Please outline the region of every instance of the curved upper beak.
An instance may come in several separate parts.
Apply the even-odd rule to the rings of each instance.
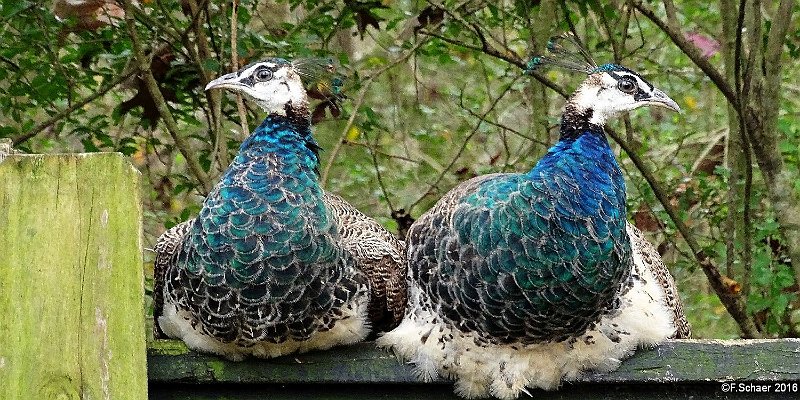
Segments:
[[[664,107],[680,113],[681,110],[677,103],[669,97],[662,91],[656,88],[655,87],[652,93],[647,99],[644,99],[645,102],[652,105]]]
[[[225,74],[209,82],[206,86],[204,90],[208,90],[216,88],[234,88],[244,86],[244,84],[239,82],[240,78],[235,71],[234,73]]]

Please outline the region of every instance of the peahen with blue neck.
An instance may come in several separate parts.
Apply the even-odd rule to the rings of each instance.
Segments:
[[[324,192],[318,184],[319,148],[312,135],[307,95],[302,79],[322,71],[315,63],[274,58],[251,64],[236,72],[222,76],[210,82],[205,89],[222,88],[245,94],[269,114],[242,144],[236,157],[206,198],[198,217],[174,227],[160,237],[156,246],[154,301],[157,333],[184,340],[190,348],[239,360],[249,355],[264,358],[357,342],[365,338],[371,330],[390,329],[399,323],[405,304],[405,267],[402,243],[377,223],[337,196]]]
[[[560,139],[528,173],[482,175],[457,185],[411,226],[406,240],[409,269],[409,301],[403,323],[378,341],[415,365],[415,371],[423,380],[440,376],[456,380],[456,393],[469,399],[489,395],[511,400],[529,388],[555,389],[563,379],[573,379],[586,370],[611,371],[638,346],[652,346],[669,337],[688,335],[688,328],[671,277],[653,248],[626,219],[625,181],[602,128],[608,119],[643,106],[659,106],[678,111],[679,105],[635,72],[615,64],[592,65],[579,68],[589,75],[566,103],[560,125]],[[570,66],[556,60],[538,57],[531,62],[530,68],[549,63]]]

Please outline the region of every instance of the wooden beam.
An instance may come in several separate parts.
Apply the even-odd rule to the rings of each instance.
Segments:
[[[310,396],[314,398],[337,398],[336,393],[344,397],[348,394],[364,393],[389,398],[414,397],[418,395],[451,397],[452,385],[443,380],[425,384],[415,377],[410,365],[399,362],[393,355],[378,349],[370,342],[330,350],[267,360],[248,359],[242,362],[232,362],[213,356],[199,354],[188,350],[181,341],[154,341],[148,351],[148,363],[151,392],[158,398],[215,399],[240,393],[244,399],[266,396],[273,398],[290,398],[294,396]],[[677,396],[679,392],[699,398],[710,397],[723,393],[721,382],[776,384],[786,382],[800,382],[800,339],[777,340],[684,340],[668,341],[655,349],[641,350],[624,362],[618,370],[608,374],[591,373],[574,383],[567,383],[557,392],[534,391],[537,398],[571,398],[587,400],[586,391],[611,391],[620,397],[608,397],[617,400],[628,398],[653,398],[651,390],[667,390]],[[787,395],[772,389],[771,396]],[[739,394],[731,393],[734,398]]]
[[[96,154],[35,155],[8,155],[0,165],[0,399],[143,399],[147,396],[141,232],[141,205],[139,199],[139,174],[121,154]]]

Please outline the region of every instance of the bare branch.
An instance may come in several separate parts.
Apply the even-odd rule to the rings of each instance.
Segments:
[[[370,79],[364,83],[364,85],[359,92],[358,97],[354,103],[353,110],[346,124],[327,159],[326,164],[321,174],[320,181],[320,186],[325,188],[329,176],[330,170],[342,146],[346,141],[347,134],[353,125],[354,121],[359,109],[363,103],[368,89],[374,80]]]
[[[667,22],[670,27],[675,30],[678,30],[680,26],[678,22],[676,9],[674,4],[672,0],[663,0],[665,11],[667,18]]]
[[[191,19],[182,32],[178,32],[171,26],[167,26],[134,4],[130,7],[137,19],[141,20],[146,26],[157,27],[159,31],[164,33],[172,39],[162,41],[178,51],[186,51],[185,55],[194,63],[201,77],[201,87],[211,80],[202,62],[209,57],[202,57],[195,45],[201,41],[207,41],[207,37],[203,34],[200,25],[204,8],[208,5],[208,0],[202,0],[199,5],[194,1],[188,3],[191,7]],[[229,163],[227,147],[223,146],[225,136],[222,132],[221,125],[221,100],[222,94],[218,91],[204,92],[211,111],[209,122],[212,144],[212,159],[218,162],[212,162],[212,168],[216,167],[225,168]],[[194,40],[190,40],[189,36],[190,32],[201,32],[201,36]],[[163,12],[168,20],[173,21],[168,11],[162,7]],[[175,43],[182,43],[183,47],[178,49]],[[207,49],[207,43],[202,46]]]
[[[738,108],[739,100],[734,91],[724,77],[707,59],[703,57],[695,46],[688,42],[680,31],[673,29],[664,21],[657,16],[639,0],[629,0],[633,7],[649,19],[664,32],[668,35],[675,45],[685,54],[706,74],[734,107]]]
[[[446,174],[455,164],[460,158],[469,142],[479,129],[485,120],[487,115],[493,111],[499,102],[511,89],[512,85],[522,76],[520,75],[515,78],[512,82],[507,85],[503,92],[494,99],[487,110],[480,116],[477,123],[466,137],[454,156],[445,168],[441,171],[439,175],[426,192],[409,206],[407,210],[408,213],[426,197],[432,193],[438,186],[444,178]]]
[[[146,56],[139,40],[133,13],[133,8],[130,0],[124,0],[125,17],[127,29],[131,39],[135,60],[138,64],[138,68],[145,84],[152,97],[169,133],[173,139],[180,152],[185,158],[190,171],[195,177],[202,187],[204,194],[211,190],[211,181],[194,156],[189,144],[178,132],[177,124],[161,92],[150,68],[150,58]]]
[[[377,152],[372,151],[373,147],[369,147],[371,157],[377,180],[383,196],[386,201],[388,206],[390,210],[390,215],[395,215],[397,211],[394,207],[388,192],[386,189],[378,163],[377,156]],[[374,143],[374,147],[378,147],[377,146],[380,135],[379,133],[375,135]]]
[[[745,123],[744,117],[746,110],[741,108],[738,113],[741,135],[742,153],[744,157],[745,179],[742,203],[743,208],[742,219],[742,266],[743,272],[741,280],[744,297],[749,296],[752,271],[752,252],[753,229],[751,205],[753,178],[753,165],[751,145],[752,134]],[[740,101],[740,107],[748,107],[753,82],[761,80],[755,72],[760,69],[756,67],[756,56],[761,38],[761,28],[760,1],[751,5],[755,14],[750,16],[753,25],[749,31],[749,53],[744,73],[740,76],[740,72],[735,72],[737,80],[737,91]],[[740,46],[744,30],[742,25],[746,10],[746,0],[741,0],[740,5],[737,36],[737,53],[734,58],[735,66],[739,69],[742,63],[740,56],[743,50]]]
[[[440,24],[427,29],[421,29],[419,32],[428,36],[434,37],[454,45],[483,53],[490,56],[503,60],[517,66],[522,69],[526,69],[526,62],[510,49],[505,47],[502,51],[489,44],[486,38],[486,34],[482,31],[478,25],[467,21],[460,15],[452,11],[461,7],[446,8],[442,7],[445,12],[450,15],[464,27],[473,31],[481,43],[481,47],[435,33],[436,29]],[[566,98],[567,94],[563,89],[537,71],[533,71],[531,74],[535,79],[544,85],[560,94],[562,97]],[[431,6],[441,7],[430,2]]]
[[[419,32],[427,36],[433,37],[454,45],[483,53],[488,55],[505,61],[524,69],[526,64],[520,59],[516,57],[511,57],[488,45],[484,41],[483,46],[477,46],[453,39],[425,29],[423,29]],[[534,71],[531,75],[538,81],[549,88],[553,90],[566,99],[568,95],[564,89],[542,75],[538,71]]]
[[[395,159],[415,164],[422,164],[422,161],[399,155],[389,153],[378,148],[377,143],[375,145],[358,141],[346,140],[344,143],[347,145],[363,147],[364,148],[371,152],[391,159]]]
[[[238,0],[233,0],[232,4],[231,21],[231,70],[234,71],[239,69],[237,40],[238,14]],[[247,120],[247,115],[242,96],[241,94],[237,93],[236,98],[237,108],[240,120],[242,132],[242,138],[249,136],[249,126]]]
[[[328,180],[330,169],[340,150],[347,136],[347,134],[354,122],[358,110],[363,103],[367,91],[377,77],[382,75],[395,66],[409,59],[428,40],[421,40],[398,58],[377,71],[366,78],[355,103],[354,102],[353,114],[350,116],[346,125],[342,131],[339,138],[333,148],[321,175],[320,181],[320,185],[324,188]],[[441,26],[442,20],[435,24],[435,27]],[[467,1],[462,1],[457,7],[467,3]]]
[[[121,83],[139,71],[138,67],[133,67],[118,76],[114,79],[100,88],[95,92],[76,102],[73,102],[72,105],[52,116],[45,121],[39,124],[24,134],[14,138],[12,143],[16,146],[32,138],[45,129],[67,117],[73,112],[78,109],[101,97]]]
[[[783,53],[783,49],[785,42],[788,30],[791,25],[793,13],[794,0],[782,0],[780,4],[770,29],[766,50],[764,56],[764,61],[768,76],[780,76],[777,72],[780,68],[780,58]]]
[[[461,105],[462,110],[466,112],[473,117],[481,119],[488,124],[499,128],[505,131],[507,131],[534,143],[543,146],[547,146],[550,144],[543,141],[533,137],[524,134],[518,130],[496,121],[491,120],[486,118],[467,107],[462,104]]]

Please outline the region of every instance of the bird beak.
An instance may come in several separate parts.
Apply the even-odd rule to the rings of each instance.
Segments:
[[[680,113],[681,110],[677,103],[669,97],[662,91],[655,88],[650,96],[646,101],[646,103],[653,105],[662,107],[667,108]]]
[[[224,88],[235,89],[238,87],[245,86],[239,82],[239,78],[236,72],[234,72],[219,77],[209,82],[206,86],[204,90],[208,91],[208,90],[216,88]]]

